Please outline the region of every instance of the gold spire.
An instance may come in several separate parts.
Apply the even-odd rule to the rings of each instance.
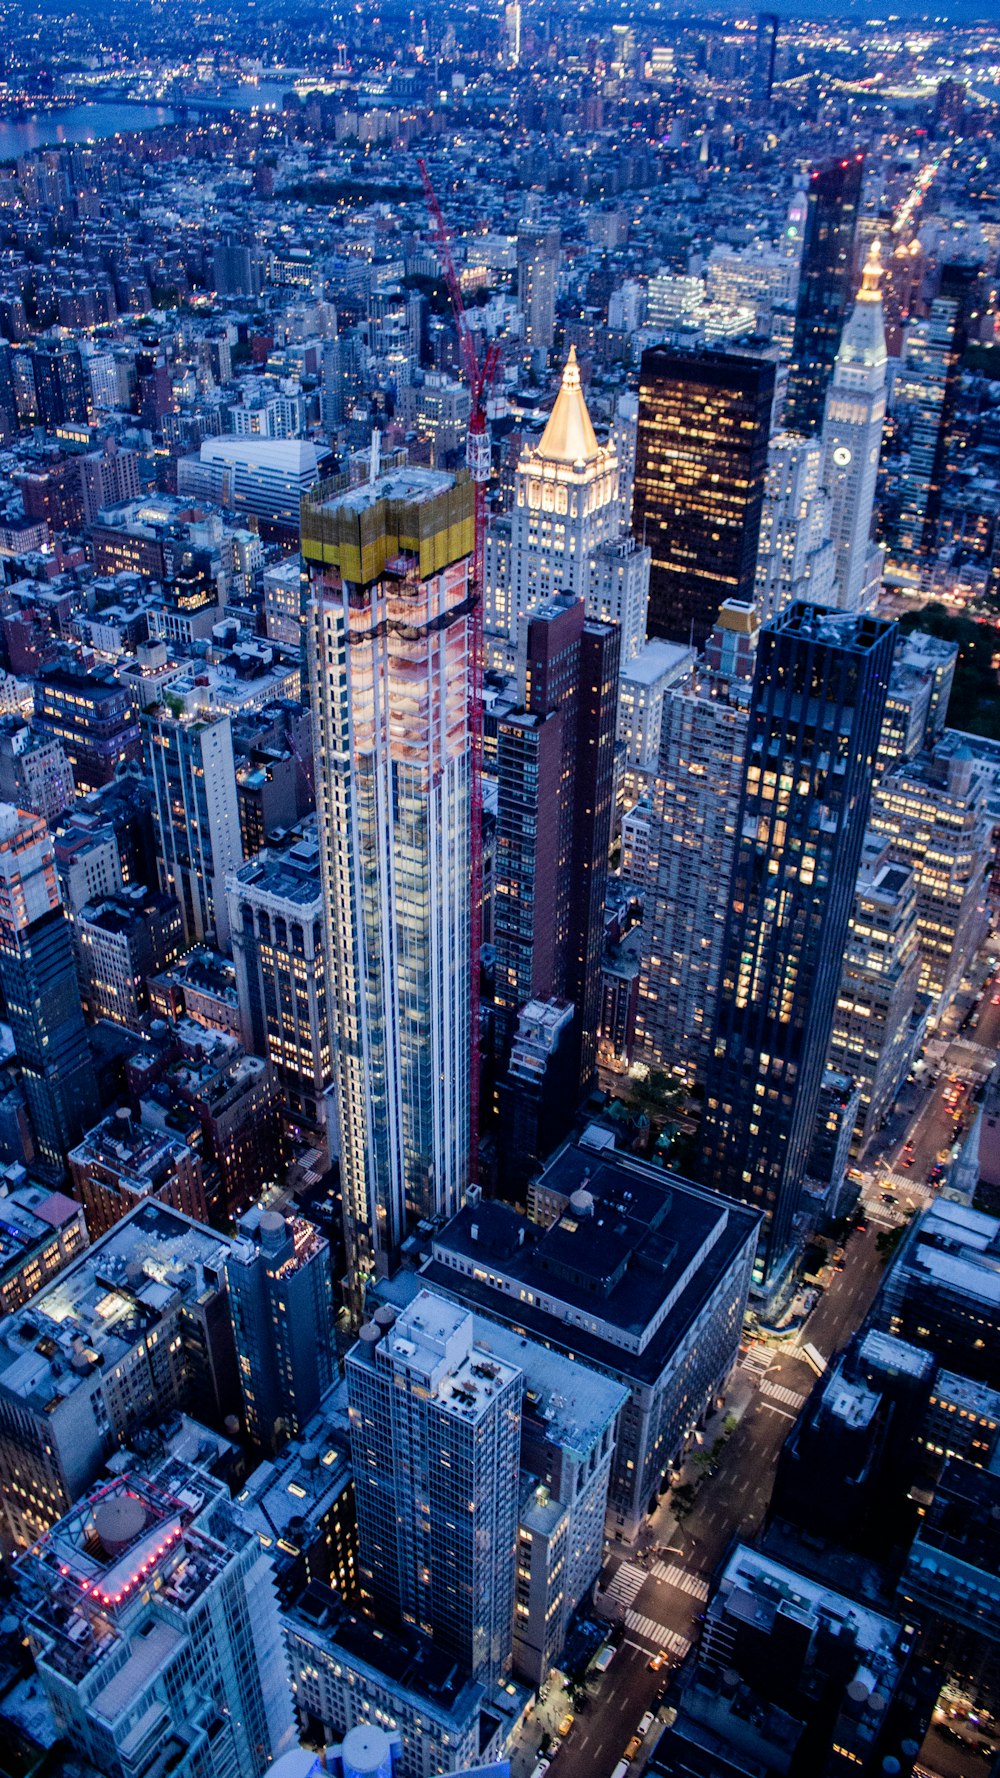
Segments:
[[[863,269],[862,283],[857,300],[872,301],[881,301],[881,280],[883,272],[880,243],[876,237],[872,242],[867,260]]]
[[[575,347],[571,346],[564,370],[560,389],[536,452],[541,459],[572,465],[591,462],[600,454],[600,447],[592,425],[583,394]]]

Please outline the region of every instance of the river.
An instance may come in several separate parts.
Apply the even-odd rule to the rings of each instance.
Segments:
[[[5,162],[42,147],[104,139],[120,134],[159,127],[175,121],[177,115],[169,106],[125,104],[112,100],[97,100],[59,110],[38,111],[19,118],[0,118],[0,162]],[[284,92],[292,86],[290,80],[287,87],[271,82],[225,89],[208,101],[219,108],[248,109],[257,106],[279,109]]]

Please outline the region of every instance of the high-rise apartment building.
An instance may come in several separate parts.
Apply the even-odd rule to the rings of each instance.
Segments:
[[[783,420],[788,430],[809,436],[820,430],[827,387],[833,367],[849,297],[863,170],[863,154],[857,153],[812,169],[807,190],[800,282],[792,354],[792,364]]]
[[[595,434],[582,389],[575,349],[571,347],[556,400],[540,440],[522,447],[515,474],[514,496],[510,514],[492,520],[486,539],[484,624],[487,664],[507,673],[514,670],[520,620],[557,594],[570,593],[585,600],[587,617],[618,624],[622,632],[621,659],[632,660],[642,647],[646,633],[650,554],[628,532],[618,455],[613,441],[601,446]]]
[[[758,645],[719,990],[707,1082],[701,1169],[704,1183],[763,1208],[765,1217],[756,1277],[767,1290],[779,1285],[795,1249],[795,1221],[817,1110],[868,812],[875,755],[895,640],[891,624],[799,603],[762,630]]]
[[[52,839],[43,818],[0,803],[0,982],[41,1166],[59,1178],[64,1174],[67,1151],[99,1114],[97,1083],[79,996],[71,928],[60,897]]]
[[[779,21],[776,13],[759,13],[757,17],[751,85],[751,96],[755,105],[765,111],[770,106],[774,76]]]
[[[651,548],[649,634],[702,646],[725,599],[752,602],[767,463],[767,448],[774,388],[774,365],[764,360],[710,351],[688,351],[656,346],[643,354],[640,376],[638,432],[632,522],[636,539]]]
[[[765,492],[761,518],[754,597],[762,622],[777,616],[795,601],[805,599],[817,604],[831,604],[836,553],[830,540],[830,503],[823,481],[823,449],[820,441],[781,431],[772,437],[768,450]]]
[[[494,1681],[509,1670],[512,1656],[522,1377],[519,1367],[477,1345],[472,1313],[424,1289],[380,1339],[378,1326],[367,1323],[346,1361],[362,1579],[378,1610],[421,1628],[473,1678]]]
[[[210,942],[227,951],[229,940],[226,876],[243,862],[236,777],[230,716],[213,713],[205,702],[205,688],[186,678],[170,685],[167,704],[154,705],[142,713],[144,751],[155,794],[161,888],[176,897],[181,909],[186,945]]]
[[[289,1438],[301,1435],[335,1376],[332,1289],[328,1242],[316,1227],[305,1219],[254,1206],[239,1220],[237,1237],[227,1257],[226,1272],[248,1434],[258,1446],[272,1452]]]
[[[578,1077],[583,1085],[591,1079],[596,1051],[604,886],[613,804],[620,634],[615,626],[587,620],[583,601],[568,594],[551,601],[522,622],[519,650],[519,690],[523,709],[500,720],[498,728],[498,812],[494,906],[494,941],[497,953],[496,998],[502,1021],[501,1050],[508,1048],[517,1013],[532,998],[570,1000],[576,1008],[576,1044],[580,1057]]]
[[[140,1474],[123,1475],[83,1496],[18,1564],[17,1582],[39,1679],[59,1730],[76,1752],[106,1778],[135,1778],[138,1773],[170,1772],[177,1778],[263,1778],[274,1758],[292,1746],[292,1713],[271,1564],[255,1533],[240,1525],[223,1485],[199,1467],[168,1459],[154,1481]]]
[[[830,533],[834,552],[833,604],[850,612],[873,609],[878,596],[884,552],[872,537],[876,486],[886,406],[886,372],[887,358],[880,286],[881,271],[876,241],[864,269],[861,289],[841,335],[826,396],[822,435],[824,485],[831,503]]]
[[[944,265],[938,293],[932,301],[929,316],[910,322],[906,330],[903,361],[894,396],[894,411],[900,436],[905,447],[893,548],[903,559],[934,549],[951,439],[951,428],[966,337],[967,320],[975,269],[961,265]]]
[[[323,896],[316,824],[312,819],[270,843],[228,880],[229,920],[244,1048],[269,1058],[282,1083],[293,1120],[334,1137],[336,1121],[332,1098],[334,1065],[325,963]]]
[[[318,491],[304,504],[302,548],[312,580],[309,614],[310,699],[314,713],[318,816],[330,990],[337,1010],[336,1073],[348,1270],[355,1301],[365,1272],[390,1268],[411,1218],[446,1216],[460,1204],[470,1172],[470,1087],[471,757],[468,694],[471,643],[469,585],[473,539],[473,484],[442,472],[407,468],[343,493]]]
[[[725,604],[717,628],[726,632],[711,653],[720,665],[702,664],[664,700],[660,753],[648,805],[641,804],[623,822],[623,845],[641,867],[626,872],[644,895],[644,913],[636,1022],[636,1054],[650,1066],[677,1074],[690,1084],[705,1082],[722,964],[729,881],[735,848],[757,630],[753,608]],[[724,668],[721,663],[722,644],[732,644]],[[645,830],[641,845],[636,834],[640,826]]]
[[[537,224],[525,221],[519,225],[517,235],[517,291],[525,322],[525,343],[529,351],[539,348],[547,352],[553,344],[555,324],[555,304],[560,258],[560,230],[557,224]]]
[[[892,858],[914,872],[916,880],[921,992],[930,996],[937,1016],[952,999],[988,926],[987,897],[992,861],[992,821],[987,775],[970,749],[961,745],[953,751],[942,745],[898,763],[880,780],[872,800],[871,829],[887,842]]]
[[[863,851],[846,945],[829,1050],[830,1066],[850,1076],[861,1088],[855,1136],[858,1147],[863,1147],[882,1124],[912,1065],[926,1021],[927,1002],[919,996],[920,962],[917,922],[917,888],[914,869],[892,858],[888,841],[876,834],[870,834]]]

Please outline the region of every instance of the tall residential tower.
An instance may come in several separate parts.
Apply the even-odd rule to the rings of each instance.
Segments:
[[[411,1219],[449,1217],[461,1203],[470,1169],[470,1096],[471,752],[468,696],[471,634],[470,576],[474,527],[472,482],[433,470],[403,468],[354,489],[327,492],[322,483],[303,504],[302,551],[310,572],[308,651],[315,743],[317,807],[332,1007],[336,1021],[336,1073],[349,1286],[357,1308],[365,1273],[390,1270]]]

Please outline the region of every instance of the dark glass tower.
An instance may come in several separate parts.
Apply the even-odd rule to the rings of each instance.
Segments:
[[[809,180],[801,271],[789,384],[784,417],[786,430],[812,436],[822,424],[827,385],[831,375],[850,294],[852,267],[864,158],[861,153],[813,169]]]
[[[762,12],[757,18],[751,97],[756,107],[765,110],[770,105],[773,84],[778,30],[778,16],[770,12]]]
[[[704,644],[724,599],[752,603],[774,389],[774,365],[764,360],[709,350],[693,351],[660,346],[646,351],[642,357],[632,527],[639,541],[651,547],[649,634],[678,642]]]
[[[67,1152],[100,1115],[96,1080],[83,1017],[70,927],[59,897],[52,842],[43,818],[0,803],[0,980],[15,1046],[40,1164],[55,1177],[64,1175]]]
[[[873,767],[893,653],[894,626],[884,620],[831,611],[799,601],[760,633],[723,951],[722,977],[708,1070],[702,1145],[702,1182],[761,1207],[765,1215],[755,1277],[764,1289],[779,1283],[796,1245],[795,1217],[819,1100],[868,810]]]
[[[583,601],[563,594],[521,622],[519,677],[523,709],[500,720],[498,731],[498,810],[494,933],[497,957],[496,988],[501,1054],[509,1047],[516,1015],[529,999],[571,1001],[576,1009],[575,1043],[580,1053],[579,1080],[588,1085],[595,1064],[603,922],[603,893],[612,814],[620,634],[616,625],[587,620]]]

